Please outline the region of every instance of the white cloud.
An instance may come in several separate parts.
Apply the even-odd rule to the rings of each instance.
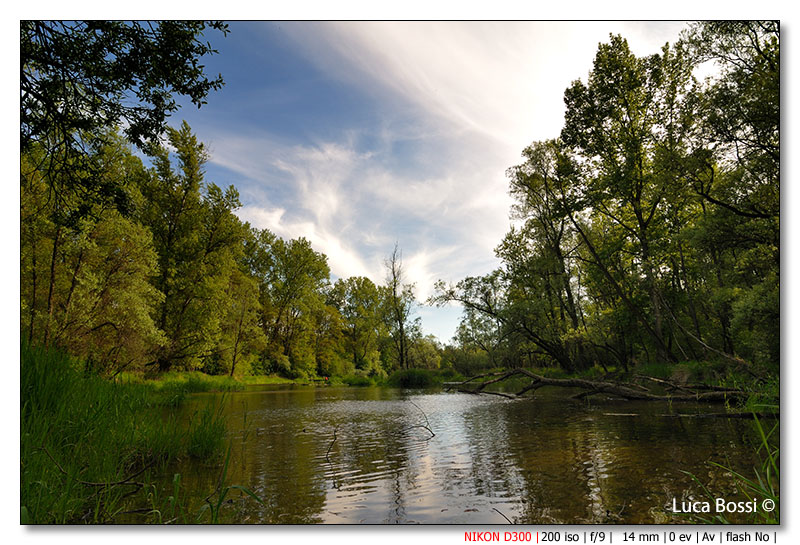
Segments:
[[[607,41],[610,31],[627,37],[636,55],[656,53],[665,41],[675,41],[680,23],[385,23],[289,23],[280,25],[319,69],[353,87],[354,92],[370,94],[379,108],[377,126],[339,126],[340,137],[298,145],[268,133],[226,134],[215,129],[212,161],[252,180],[243,191],[242,218],[286,238],[305,237],[328,256],[332,272],[339,277],[362,275],[382,284],[385,274],[383,262],[397,241],[404,253],[407,278],[416,284],[419,299],[428,297],[436,280],[456,281],[468,275],[485,274],[499,264],[492,252],[508,228],[509,198],[504,170],[520,161],[520,153],[529,142],[558,136],[563,120],[563,91],[573,80],[587,77],[599,42]],[[440,323],[437,333],[444,341],[450,335]]]
[[[314,247],[328,256],[332,272],[339,277],[362,275],[379,282],[384,282],[383,260],[397,242],[406,255],[405,265],[408,281],[416,284],[419,298],[424,299],[431,295],[433,283],[440,278],[455,280],[467,274],[475,274],[475,263],[480,261],[488,271],[493,246],[506,227],[507,197],[503,180],[497,192],[484,182],[490,174],[468,168],[462,172],[454,170],[445,178],[416,179],[399,176],[381,163],[387,157],[374,153],[359,153],[343,144],[326,143],[313,147],[282,148],[279,156],[272,154],[254,156],[245,150],[238,154],[235,147],[218,148],[211,160],[221,166],[233,165],[252,176],[257,186],[269,186],[274,183],[263,172],[274,166],[289,177],[286,185],[292,188],[291,207],[284,202],[277,206],[262,198],[254,199],[239,210],[238,215],[256,227],[269,229],[284,238],[306,237]],[[257,142],[251,141],[250,146],[261,147]]]
[[[285,25],[287,32],[318,66],[333,76],[360,87],[373,87],[378,94],[388,91],[425,112],[451,124],[451,130],[478,132],[518,153],[530,140],[554,137],[559,133],[563,117],[562,91],[575,79],[587,77],[599,41],[607,41],[610,33],[620,33],[628,39],[634,52],[640,55],[654,53],[667,41],[674,41],[683,23],[677,22],[626,23],[603,22],[340,22],[319,24],[298,23]]]

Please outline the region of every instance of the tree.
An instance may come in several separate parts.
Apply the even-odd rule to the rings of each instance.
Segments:
[[[414,302],[413,285],[405,284],[405,278],[402,265],[402,255],[396,244],[393,251],[384,263],[387,271],[386,276],[386,284],[384,293],[385,309],[384,319],[390,332],[397,360],[397,367],[401,369],[409,369],[409,357],[408,329],[410,322],[410,317]]]
[[[470,349],[481,345],[489,353],[497,340],[502,338],[515,365],[543,357],[567,370],[609,362],[625,368],[638,362],[722,358],[729,363],[776,365],[779,360],[779,49],[777,24],[766,22],[715,22],[694,24],[676,47],[665,45],[659,54],[637,58],[619,35],[600,45],[587,81],[576,81],[565,91],[565,123],[558,139],[534,143],[523,151],[524,162],[508,170],[515,224],[495,251],[504,267],[484,277],[468,277],[453,286],[438,285],[434,302],[460,301],[465,307],[456,350],[449,352],[467,363]],[[692,69],[711,59],[719,70],[701,85],[694,80]]]
[[[231,274],[229,284],[224,302],[225,313],[221,320],[221,337],[217,355],[222,364],[221,368],[228,370],[229,376],[233,377],[236,372],[237,366],[243,362],[248,363],[265,347],[266,341],[258,320],[258,311],[260,310],[258,286],[256,280],[238,268],[234,268]]]
[[[626,41],[619,36],[612,36],[610,44],[600,44],[587,85],[577,80],[565,91],[566,115],[560,138],[575,156],[573,170],[579,174],[572,179],[580,186],[572,189],[573,193],[582,192],[583,198],[572,203],[572,210],[590,209],[593,215],[601,216],[621,229],[629,248],[636,256],[634,264],[640,271],[649,302],[647,313],[651,318],[641,323],[652,337],[659,361],[676,359],[668,345],[665,310],[658,279],[663,257],[658,254],[668,234],[664,217],[670,203],[680,199],[679,193],[684,187],[673,164],[684,154],[692,126],[691,66],[679,50],[665,46],[660,54],[639,59],[631,53]],[[572,221],[587,247],[591,245],[586,231]]]
[[[161,300],[161,295],[149,282],[157,270],[157,262],[150,232],[143,226],[119,214],[116,210],[95,205],[91,213],[72,229],[52,221],[51,207],[55,205],[47,196],[47,184],[39,171],[27,168],[30,158],[24,153],[22,171],[24,178],[21,194],[21,274],[22,332],[31,341],[56,346],[84,359],[96,371],[109,374],[144,364],[153,347],[165,341],[152,318],[151,311]],[[118,178],[133,187],[125,187],[133,196],[136,192],[134,182],[145,175],[144,167],[122,140],[109,139],[102,153],[103,176]]]
[[[701,250],[700,263],[708,273],[702,286],[707,296],[698,309],[698,315],[708,314],[714,317],[716,328],[706,332],[711,342],[732,354],[737,353],[750,360],[774,367],[779,360],[780,334],[779,286],[780,266],[780,60],[779,23],[772,21],[718,21],[693,24],[682,37],[682,44],[695,65],[711,62],[718,69],[700,92],[697,125],[692,141],[692,153],[684,165],[684,174],[693,189],[703,200],[702,216],[688,233],[692,246]]]
[[[341,316],[344,338],[345,350],[351,357],[356,369],[368,371],[377,371],[379,367],[379,339],[384,328],[381,318],[381,294],[378,287],[366,277],[351,277],[344,279],[337,279],[329,294],[329,299],[332,305],[337,308]]]
[[[418,318],[412,329],[409,341],[409,366],[414,368],[437,369],[441,366],[441,348],[435,336],[431,335],[422,336],[421,325]]]
[[[455,285],[448,285],[441,281],[436,283],[434,295],[429,298],[428,303],[442,306],[451,302],[457,302],[463,306],[463,313],[454,339],[463,352],[458,357],[468,356],[470,367],[490,367],[499,363],[498,358],[501,344],[513,333],[521,330],[520,325],[513,323],[512,315],[508,312],[507,285],[499,270],[480,277],[468,277],[460,281]],[[485,357],[481,364],[477,365],[471,353],[476,350],[485,352]]]
[[[171,155],[165,147],[155,148],[155,169],[142,185],[143,204],[139,209],[139,220],[151,230],[159,260],[159,274],[154,280],[155,287],[165,296],[156,313],[157,326],[167,335],[167,343],[159,349],[154,361],[163,372],[178,364],[190,369],[199,366],[202,359],[212,353],[219,340],[221,313],[232,273],[236,268],[246,228],[231,212],[240,206],[237,191],[232,187],[223,190],[215,184],[204,182],[204,166],[208,156],[185,121],[179,130],[168,128],[169,141],[175,152],[178,168],[173,168]]]
[[[251,262],[260,273],[259,279],[262,305],[261,323],[267,340],[267,347],[263,357],[265,370],[277,371],[298,376],[316,373],[315,332],[327,322],[321,310],[327,299],[324,289],[328,286],[330,272],[326,256],[313,250],[309,241],[303,238],[286,241],[267,232],[261,232],[249,253]]]
[[[465,306],[461,319],[454,338],[460,348],[473,349],[484,352],[486,358],[485,367],[493,367],[502,363],[502,349],[503,341],[509,336],[504,332],[503,321],[497,317],[480,312],[471,307]]]
[[[341,315],[335,307],[324,303],[310,309],[310,333],[307,340],[313,348],[313,354],[316,365],[314,372],[318,377],[326,377],[336,375],[342,376],[351,373],[354,368],[353,364],[342,357],[343,331]]]
[[[682,36],[682,44],[695,65],[713,61],[720,72],[709,81],[701,96],[702,101],[696,134],[696,162],[688,165],[696,170],[692,177],[695,189],[703,198],[743,218],[762,219],[776,218],[779,214],[780,122],[780,67],[779,26],[776,21],[713,21],[693,24]],[[721,168],[730,172],[735,180],[735,189],[719,173]]]
[[[186,96],[194,105],[201,106],[210,91],[219,89],[223,84],[221,76],[209,80],[199,59],[216,51],[202,39],[204,30],[208,28],[227,34],[228,26],[220,22],[183,21],[147,22],[91,21],[22,21],[20,40],[21,85],[21,115],[20,146],[24,154],[36,144],[46,151],[34,167],[51,175],[46,176],[55,202],[54,212],[61,215],[62,221],[72,222],[89,211],[93,202],[110,202],[126,213],[130,204],[120,181],[98,176],[99,166],[92,160],[96,150],[102,147],[106,133],[121,126],[130,142],[142,148],[158,139],[165,129],[168,116],[178,108],[174,95]],[[82,200],[69,210],[64,193],[69,191],[82,193]]]

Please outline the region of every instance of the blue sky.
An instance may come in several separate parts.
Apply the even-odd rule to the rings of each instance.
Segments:
[[[223,186],[231,183],[239,189],[243,206],[237,213],[244,220],[286,238],[307,237],[316,250],[327,254],[333,278],[362,275],[383,284],[385,273],[383,261],[398,243],[408,281],[415,283],[418,300],[425,301],[437,279],[454,282],[468,275],[483,275],[500,265],[492,252],[508,228],[509,199],[505,170],[519,162],[522,149],[533,141],[558,136],[563,118],[563,90],[575,79],[587,77],[598,43],[607,40],[610,32],[624,35],[637,55],[656,53],[665,42],[674,42],[684,25],[678,22],[619,23],[607,22],[544,23],[526,22],[232,22],[227,38],[212,32],[207,37],[220,54],[205,59],[208,72],[222,74],[227,84],[200,109],[185,105],[173,118],[176,125],[184,118],[210,150],[207,179]],[[451,339],[460,315],[460,307],[436,308],[418,307],[425,331],[445,342]]]

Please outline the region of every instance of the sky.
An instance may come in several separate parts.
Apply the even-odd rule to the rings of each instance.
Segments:
[[[533,141],[557,137],[563,122],[563,92],[574,79],[587,79],[597,47],[611,33],[624,35],[636,55],[656,54],[666,42],[674,43],[685,24],[675,22],[233,22],[227,37],[212,31],[205,36],[220,53],[204,59],[208,74],[222,73],[226,85],[200,109],[187,104],[173,116],[175,126],[185,119],[211,152],[206,179],[222,186],[232,184],[240,191],[242,206],[236,214],[254,227],[268,229],[286,239],[304,237],[327,256],[333,279],[359,275],[384,284],[384,261],[398,244],[407,281],[414,284],[418,301],[423,302],[432,294],[435,281],[456,282],[466,276],[484,275],[500,265],[493,252],[508,229],[510,200],[505,170],[521,162],[521,151]],[[416,308],[424,329],[446,343],[452,338],[462,310],[457,306],[438,308],[422,305]]]

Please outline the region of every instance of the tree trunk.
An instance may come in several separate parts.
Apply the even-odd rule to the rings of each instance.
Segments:
[[[29,342],[33,342],[34,332],[34,325],[36,308],[37,286],[37,270],[36,247],[36,239],[34,223],[31,219],[30,230],[32,266],[32,286],[30,310],[30,317],[28,337]]]
[[[45,325],[44,338],[44,343],[47,347],[49,343],[50,330],[54,308],[54,297],[53,299],[55,280],[55,273],[58,249],[62,227],[59,225],[56,230],[53,243],[53,247],[50,266],[50,275],[47,302],[47,317]]]

